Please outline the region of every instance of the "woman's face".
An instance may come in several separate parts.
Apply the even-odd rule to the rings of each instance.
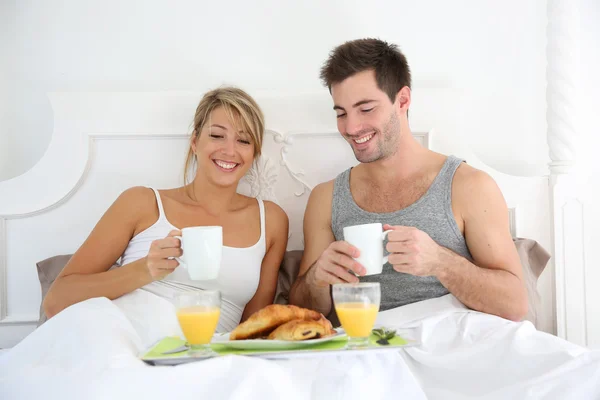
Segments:
[[[239,131],[229,119],[226,112],[221,106],[212,111],[210,117],[200,133],[192,143],[192,148],[197,157],[198,167],[197,174],[204,174],[210,181],[219,186],[226,187],[238,184],[241,179],[252,165],[254,158],[255,147],[251,137],[247,132]],[[236,124],[239,128],[242,124]]]

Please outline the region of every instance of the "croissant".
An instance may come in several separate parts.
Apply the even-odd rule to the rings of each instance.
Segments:
[[[321,319],[322,314],[316,311],[291,305],[272,304],[267,306],[251,315],[248,319],[237,326],[230,334],[229,340],[238,340],[253,339],[267,336],[280,325],[293,320],[311,320],[316,321]]]
[[[336,332],[331,328],[331,324],[327,319],[323,318],[317,321],[293,320],[279,326],[268,336],[268,339],[274,340],[299,341],[324,337],[328,336]]]

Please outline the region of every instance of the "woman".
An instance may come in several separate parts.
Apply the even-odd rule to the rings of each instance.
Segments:
[[[214,90],[204,96],[197,107],[184,174],[184,187],[164,191],[143,187],[133,187],[123,192],[102,217],[87,239],[70,260],[53,284],[43,302],[44,310],[49,318],[71,305],[95,297],[106,297],[112,300],[140,288],[168,298],[179,292],[196,288],[219,289],[222,293],[221,319],[218,331],[229,331],[254,312],[273,302],[276,289],[279,268],[287,245],[288,219],[284,211],[274,203],[247,197],[236,192],[238,184],[261,151],[264,129],[264,120],[262,112],[254,100],[241,89],[228,87]],[[174,258],[183,255],[179,239],[175,238],[186,226],[218,225],[223,227],[223,258],[218,280],[209,282],[192,281]],[[188,180],[189,171],[195,172],[192,182]],[[110,268],[121,258],[116,268]]]

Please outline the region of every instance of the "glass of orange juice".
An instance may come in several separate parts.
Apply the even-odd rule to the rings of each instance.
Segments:
[[[210,347],[210,343],[215,332],[220,317],[221,295],[219,291],[209,290],[200,290],[178,294],[176,298],[176,314],[181,328],[189,347],[188,354],[195,357],[207,357],[217,355]]]
[[[373,328],[380,306],[380,284],[377,282],[354,283],[333,284],[332,291],[334,306],[339,320],[348,337],[348,343],[346,348],[350,349],[363,348],[367,347],[369,342],[369,337]]]

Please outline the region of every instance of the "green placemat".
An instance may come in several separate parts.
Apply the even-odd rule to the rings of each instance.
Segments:
[[[343,335],[324,342],[287,350],[275,349],[245,350],[232,348],[222,344],[212,342],[211,347],[219,356],[234,355],[247,355],[256,356],[265,355],[267,356],[277,354],[277,355],[339,351],[344,352],[353,350],[345,350],[344,348],[348,340],[347,336]],[[185,362],[198,360],[188,355],[186,350],[173,354],[162,354],[165,352],[173,350],[181,346],[185,345],[186,341],[178,337],[165,337],[149,349],[141,358],[144,361],[154,364],[158,364],[173,365]],[[403,347],[411,343],[399,335],[395,336],[382,343],[380,337],[372,333],[369,339],[369,347],[360,351],[366,351],[374,349],[381,350]]]

